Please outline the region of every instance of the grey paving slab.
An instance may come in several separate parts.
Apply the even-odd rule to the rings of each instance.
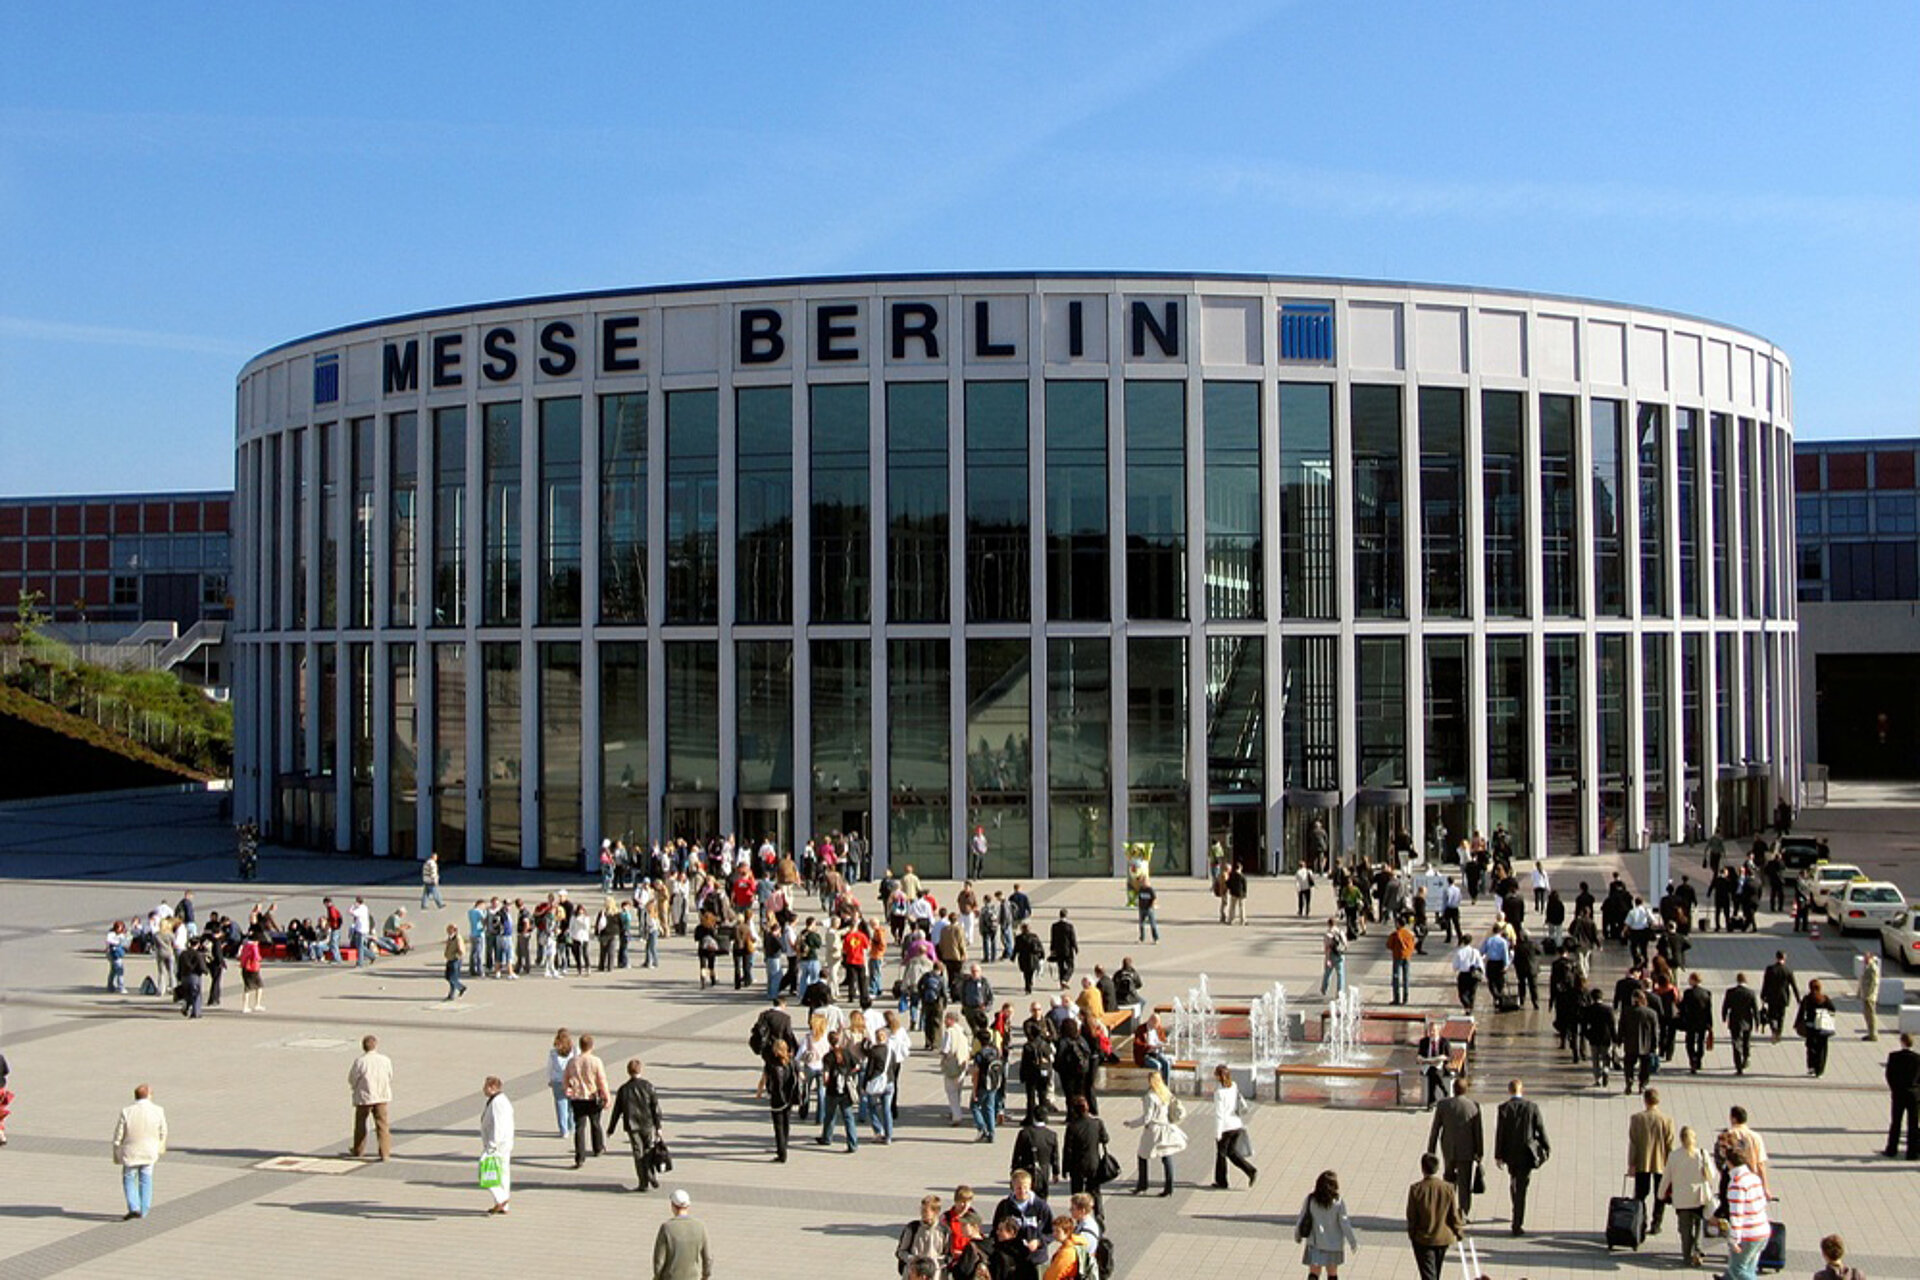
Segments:
[[[743,1041],[761,1002],[750,993],[695,991],[693,955],[683,939],[667,944],[663,969],[554,980],[474,981],[466,1001],[444,1006],[435,964],[406,957],[359,969],[281,964],[268,972],[267,1013],[245,1017],[229,1006],[189,1023],[160,1001],[106,994],[98,930],[190,885],[204,909],[237,909],[274,895],[305,913],[325,894],[363,893],[377,911],[418,901],[410,866],[269,851],[265,883],[233,884],[227,839],[202,797],[37,809],[26,824],[0,822],[0,1034],[19,1097],[0,1165],[0,1278],[128,1273],[265,1241],[279,1258],[386,1257],[399,1269],[580,1267],[638,1275],[663,1203],[625,1190],[633,1174],[622,1152],[576,1169],[557,1135],[541,1066],[555,1027],[594,1031],[611,1066],[637,1053],[661,1091],[678,1166],[670,1182],[688,1188],[715,1236],[720,1275],[893,1275],[892,1238],[922,1193],[966,1182],[997,1196],[1011,1149],[947,1127],[937,1069],[923,1056],[907,1066],[900,1141],[847,1155],[800,1140],[791,1163],[776,1166]],[[1338,1170],[1363,1243],[1342,1274],[1363,1279],[1411,1274],[1400,1215],[1429,1126],[1418,1110],[1364,1111],[1259,1103],[1250,1122],[1263,1173],[1257,1187],[1211,1192],[1209,1115],[1196,1106],[1173,1198],[1110,1196],[1109,1216],[1129,1277],[1298,1272],[1290,1226],[1317,1171]],[[1877,1068],[1887,1049],[1844,1035],[1825,1080],[1805,1080],[1798,1043],[1757,1045],[1754,1074],[1736,1081],[1722,1049],[1705,1075],[1664,1074],[1666,1110],[1705,1131],[1717,1127],[1731,1103],[1747,1105],[1769,1143],[1794,1247],[1788,1275],[1813,1273],[1819,1235],[1840,1230],[1870,1276],[1919,1275],[1914,1166],[1878,1158],[1886,1110]],[[1658,1275],[1676,1271],[1672,1228],[1637,1255],[1607,1255],[1597,1235],[1605,1198],[1619,1184],[1632,1099],[1588,1087],[1584,1073],[1557,1060],[1543,1016],[1524,1013],[1491,1021],[1476,1067],[1481,1095],[1492,1104],[1509,1074],[1525,1078],[1546,1115],[1556,1154],[1535,1181],[1528,1238],[1507,1235],[1505,1177],[1494,1171],[1475,1226],[1495,1278]],[[1202,886],[1162,881],[1162,945],[1140,946],[1117,883],[1056,882],[1033,888],[1046,908],[1069,907],[1083,934],[1087,965],[1133,954],[1156,1000],[1183,993],[1204,970],[1218,999],[1245,999],[1278,980],[1302,994],[1318,981],[1320,917],[1296,919],[1291,885],[1256,883],[1249,925],[1222,927]],[[396,1063],[395,1159],[342,1173],[269,1171],[259,1165],[280,1156],[337,1157],[351,1124],[344,1075],[360,1034],[374,1031]],[[175,1132],[150,1221],[121,1223],[117,1176],[105,1158],[113,1117],[136,1081],[151,1082]],[[1770,920],[1761,935],[1701,936],[1692,960],[1716,989],[1784,947],[1803,977],[1842,974],[1862,943],[1797,937]],[[489,1219],[473,1181],[480,1079],[502,1075],[520,1116],[512,1218]],[[425,912],[423,932],[463,910],[462,894],[581,885],[546,875],[451,868],[448,913]],[[1376,934],[1351,953],[1352,980],[1384,1000],[1387,962]],[[1446,1008],[1452,980],[1438,954],[1416,969],[1416,1003]],[[1589,859],[1552,868],[1558,882],[1641,871],[1632,860]],[[1133,1100],[1111,1097],[1104,1109],[1121,1158],[1131,1165]],[[1006,992],[1018,990],[1010,965],[989,970]],[[1857,1013],[1843,1000],[1843,1031],[1857,1030]]]

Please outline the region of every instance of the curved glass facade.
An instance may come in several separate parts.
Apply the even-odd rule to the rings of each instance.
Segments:
[[[1663,312],[1498,292],[1286,278],[1034,275],[801,280],[542,298],[370,323],[274,348],[239,377],[236,589],[237,809],[286,842],[414,858],[578,868],[601,840],[863,834],[880,863],[951,875],[980,826],[994,877],[1116,874],[1128,842],[1150,842],[1163,872],[1203,874],[1213,844],[1255,871],[1293,867],[1319,823],[1336,851],[1380,854],[1402,835],[1435,852],[1504,825],[1521,854],[1567,855],[1753,828],[1798,777],[1789,361],[1753,334]]]

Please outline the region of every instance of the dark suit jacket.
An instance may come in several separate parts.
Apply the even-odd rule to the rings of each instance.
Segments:
[[[762,1045],[761,1054],[763,1058],[772,1058],[772,1045],[784,1041],[791,1051],[798,1051],[798,1043],[793,1031],[790,1016],[784,1008],[770,1007],[761,1013],[756,1022],[756,1028]]]
[[[1458,1242],[1465,1227],[1454,1186],[1434,1176],[1415,1183],[1409,1189],[1406,1214],[1408,1234],[1413,1245],[1447,1246]]]
[[[1920,1052],[1907,1049],[1901,1049],[1891,1053],[1885,1065],[1885,1077],[1890,1090],[1895,1097],[1904,1098],[1920,1097]],[[4,1082],[4,1072],[0,1069],[0,1082]]]
[[[1723,994],[1721,1005],[1721,1016],[1731,1030],[1751,1029],[1758,1021],[1759,1015],[1758,998],[1749,986],[1734,985]]]
[[[1085,1178],[1096,1172],[1102,1147],[1109,1139],[1103,1122],[1099,1117],[1090,1115],[1069,1121],[1066,1126],[1062,1168],[1068,1175],[1077,1174]]]
[[[1775,962],[1764,969],[1761,986],[1762,1000],[1771,1007],[1783,1007],[1798,997],[1799,991],[1797,980],[1791,969],[1783,963]]]
[[[1479,1104],[1470,1097],[1454,1096],[1443,1100],[1436,1106],[1429,1136],[1428,1153],[1438,1151],[1443,1161],[1444,1170],[1451,1174],[1484,1157],[1484,1127]]]
[[[1540,1109],[1532,1099],[1521,1096],[1508,1098],[1497,1110],[1494,1156],[1512,1170],[1529,1171],[1544,1164],[1551,1150]]]
[[[1659,1045],[1659,1017],[1650,1006],[1633,1006],[1622,1013],[1619,1020],[1617,1038],[1623,1052],[1629,1055],[1648,1055],[1654,1053]]]
[[[1069,920],[1056,920],[1050,930],[1051,957],[1056,960],[1070,959],[1077,955],[1078,946],[1076,930]]]
[[[1061,1169],[1058,1136],[1050,1129],[1036,1125],[1024,1125],[1018,1130],[1013,1149],[1010,1171],[1025,1169],[1034,1175],[1036,1185],[1046,1185],[1052,1177],[1059,1176]]]
[[[651,1143],[660,1126],[660,1114],[656,1095],[651,1083],[640,1077],[631,1077],[615,1092],[607,1131],[611,1133],[623,1127],[646,1143]]]

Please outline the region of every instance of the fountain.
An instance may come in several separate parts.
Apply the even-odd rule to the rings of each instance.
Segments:
[[[1249,1032],[1252,1071],[1256,1080],[1285,1059],[1290,1051],[1290,1032],[1286,991],[1283,984],[1275,983],[1270,991],[1255,998],[1249,1012]]]
[[[1329,1003],[1322,1050],[1324,1061],[1331,1066],[1361,1066],[1367,1057],[1361,1050],[1362,1008],[1361,993],[1357,987],[1350,986]]]

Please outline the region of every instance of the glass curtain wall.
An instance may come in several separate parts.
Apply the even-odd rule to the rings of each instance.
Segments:
[[[1209,846],[1218,840],[1237,863],[1250,873],[1263,873],[1269,868],[1266,854],[1265,647],[1261,636],[1213,636],[1206,639],[1206,752]]]
[[[1184,637],[1131,637],[1128,642],[1128,842],[1152,845],[1151,866],[1157,873],[1184,874],[1191,865],[1189,838],[1189,775],[1187,753],[1187,647]]]
[[[752,846],[769,839],[784,852],[791,851],[791,816],[794,780],[793,645],[789,640],[737,641],[735,666],[737,759],[736,780],[741,812],[737,835]]]
[[[1737,419],[1737,450],[1739,482],[1737,508],[1739,518],[1740,540],[1739,564],[1743,606],[1739,616],[1753,617],[1759,614],[1759,582],[1761,558],[1755,556],[1755,424],[1753,419],[1743,418]]]
[[[338,472],[340,454],[337,444],[340,432],[336,423],[325,423],[317,428],[317,467],[319,479],[319,560],[320,580],[318,584],[319,607],[318,626],[331,628],[338,624],[338,582],[340,529]]]
[[[1591,520],[1594,561],[1595,614],[1616,618],[1626,614],[1625,514],[1622,510],[1625,490],[1622,404],[1614,400],[1595,399],[1589,402],[1592,482]]]
[[[1474,827],[1470,798],[1472,737],[1470,725],[1469,648],[1467,637],[1428,635],[1423,642],[1425,719],[1424,750],[1425,826],[1429,857],[1437,862],[1445,859],[1453,846]]]
[[[601,772],[600,832],[603,838],[623,840],[633,849],[649,841],[649,729],[646,643],[637,641],[605,641],[598,646],[600,673],[599,683]]]
[[[948,538],[949,522],[947,384],[943,382],[912,382],[887,385],[888,509],[888,618],[895,622],[945,622],[949,617],[948,600],[949,571]]]
[[[1130,381],[1125,384],[1125,445],[1127,615],[1131,619],[1176,620],[1186,617],[1185,384],[1165,381]]]
[[[347,645],[349,692],[349,717],[350,849],[364,855],[373,854],[374,784],[373,648],[365,642]]]
[[[1628,777],[1627,636],[1605,633],[1597,638],[1596,659],[1596,695],[1599,832],[1599,847],[1603,852],[1634,848],[1630,822],[1631,803]]]
[[[388,709],[389,713],[388,788],[389,809],[388,835],[391,852],[400,859],[418,858],[418,705],[416,651],[412,644],[392,644],[388,646]]]
[[[1468,591],[1466,554],[1465,391],[1456,388],[1422,387],[1418,399],[1421,460],[1421,575],[1424,611],[1428,617],[1458,618],[1467,616]]]
[[[262,612],[268,628],[277,630],[285,617],[282,590],[282,573],[283,451],[283,433],[268,438],[268,474],[266,504],[262,514],[262,522],[265,532],[265,563],[266,601]]]
[[[1049,621],[1104,620],[1109,618],[1106,383],[1090,382],[1047,382],[1045,390],[1046,465],[1045,470],[1047,613]]]
[[[970,839],[974,827],[983,828],[988,844],[985,872],[992,879],[1032,874],[1032,770],[1030,712],[1032,695],[1029,640],[1022,638],[969,638],[966,643],[966,765],[969,825],[964,835]]]
[[[1637,411],[1637,452],[1639,503],[1639,576],[1640,608],[1643,616],[1662,617],[1671,615],[1666,568],[1666,451],[1664,407],[1642,404]]]
[[[1714,603],[1713,617],[1732,618],[1738,613],[1731,570],[1730,478],[1729,473],[1732,444],[1732,420],[1728,414],[1711,414],[1708,434],[1712,581]]]
[[[1494,833],[1504,827],[1511,840],[1517,860],[1532,856],[1527,838],[1530,831],[1528,798],[1532,782],[1528,738],[1530,709],[1527,636],[1490,636],[1487,640],[1487,716],[1486,720],[1488,793],[1487,829]]]
[[[600,457],[600,619],[609,623],[640,623],[646,620],[647,571],[646,540],[648,500],[647,453],[647,399],[643,394],[603,395],[599,401]],[[609,833],[626,829],[608,826]]]
[[[1402,457],[1403,450],[1401,389],[1395,386],[1355,386],[1351,388],[1351,434],[1353,445],[1353,518],[1355,610],[1360,618],[1396,618],[1405,617],[1405,586]]]
[[[951,810],[950,703],[951,677],[948,640],[944,638],[896,639],[888,643],[889,846],[893,859],[910,861],[921,874],[940,879],[951,874],[953,839]]]
[[[467,840],[466,695],[465,644],[456,643],[433,644],[434,775],[433,784],[435,827],[432,851],[451,864],[465,861]]]
[[[1363,857],[1391,861],[1394,839],[1407,827],[1407,683],[1405,638],[1398,636],[1363,636],[1356,640],[1356,719],[1355,738],[1358,787],[1355,813],[1357,850]]]
[[[541,834],[540,865],[554,868],[579,868],[586,865],[582,816],[582,743],[583,703],[582,648],[578,642],[551,642],[538,645],[540,665],[540,780],[538,798]],[[576,411],[574,438],[578,440],[578,419]]]
[[[1515,391],[1483,391],[1482,396],[1482,516],[1485,565],[1485,612],[1491,618],[1519,618],[1527,616],[1528,553],[1526,537],[1525,396]]]
[[[811,467],[812,621],[819,623],[860,623],[870,620],[870,537],[871,523],[869,415],[868,388],[864,383],[810,387],[811,421]]]
[[[351,466],[350,489],[351,511],[349,565],[349,607],[347,625],[359,629],[369,629],[374,623],[373,587],[374,581],[373,563],[375,502],[375,448],[374,418],[356,418],[351,424]]]
[[[1249,382],[1207,382],[1203,389],[1206,617],[1216,619],[1256,619],[1264,617],[1261,513],[1261,483],[1260,384]]]
[[[1576,403],[1572,396],[1542,395],[1540,399],[1542,598],[1544,616],[1552,618],[1575,617],[1579,612],[1576,459],[1575,455]]]
[[[1335,558],[1336,516],[1333,445],[1333,388],[1326,385],[1282,383],[1279,388],[1279,454],[1281,489],[1281,614],[1287,618],[1331,620],[1337,617]]]
[[[1681,408],[1676,411],[1676,464],[1680,613],[1687,618],[1700,618],[1706,616],[1700,585],[1698,486],[1699,451],[1699,410]]]
[[[583,535],[581,401],[577,396],[539,401],[540,537],[541,572],[538,586],[540,620],[547,624],[578,624],[582,617],[581,587]]]
[[[1026,622],[1030,616],[1028,414],[1028,388],[1024,382],[972,382],[965,386],[966,582],[967,622]],[[990,842],[989,863],[995,861]]]
[[[485,498],[482,625],[512,625],[520,622],[521,540],[520,501],[522,407],[517,401],[483,406],[483,482]]]
[[[871,707],[872,703],[871,644],[865,639],[811,640],[811,705],[812,829],[815,834],[854,830],[871,834]],[[897,855],[889,855],[896,870],[905,870]]]
[[[292,578],[291,585],[293,630],[306,629],[308,617],[308,549],[310,542],[308,531],[308,518],[311,507],[310,474],[306,459],[307,430],[296,429],[288,433],[293,509],[291,522]]]
[[[457,406],[435,409],[433,450],[434,488],[433,615],[430,623],[438,628],[464,626],[466,619],[466,408]]]
[[[1667,721],[1669,686],[1668,640],[1665,635],[1646,634],[1641,637],[1642,657],[1640,684],[1642,703],[1642,778],[1645,790],[1645,823],[1648,842],[1663,842],[1672,839],[1668,783],[1670,763],[1669,736]]]
[[[666,737],[667,836],[700,843],[718,835],[719,747],[719,694],[718,645],[711,641],[666,642],[666,706],[661,721]]]
[[[1112,872],[1111,711],[1110,641],[1104,637],[1056,638],[1047,639],[1047,690],[1050,874],[1057,876],[1104,876]]]
[[[738,529],[736,576],[737,621],[746,624],[784,624],[792,622],[794,511],[792,393],[789,387],[742,388],[736,392],[736,498]]]
[[[1581,797],[1585,785],[1581,741],[1581,691],[1579,638],[1571,636],[1550,636],[1545,638],[1543,688],[1547,756],[1546,845],[1540,856],[1558,857],[1586,852],[1581,814]]]
[[[481,648],[484,699],[482,728],[485,774],[481,790],[483,806],[484,860],[491,864],[517,866],[521,860],[522,695],[521,690],[521,651],[518,643],[484,643]]]
[[[677,623],[711,623],[717,620],[719,580],[719,458],[717,391],[708,390],[671,391],[667,396],[667,469],[665,527],[666,549],[666,621]],[[715,785],[715,773],[707,773],[707,787]]]
[[[1705,717],[1706,637],[1699,633],[1688,633],[1681,636],[1681,701],[1683,806],[1684,840],[1691,843],[1705,837],[1703,781],[1705,772],[1707,731]]]
[[[1329,793],[1339,791],[1339,777],[1341,704],[1339,700],[1337,636],[1293,635],[1282,638],[1282,734],[1285,763],[1284,787],[1290,791]]]

